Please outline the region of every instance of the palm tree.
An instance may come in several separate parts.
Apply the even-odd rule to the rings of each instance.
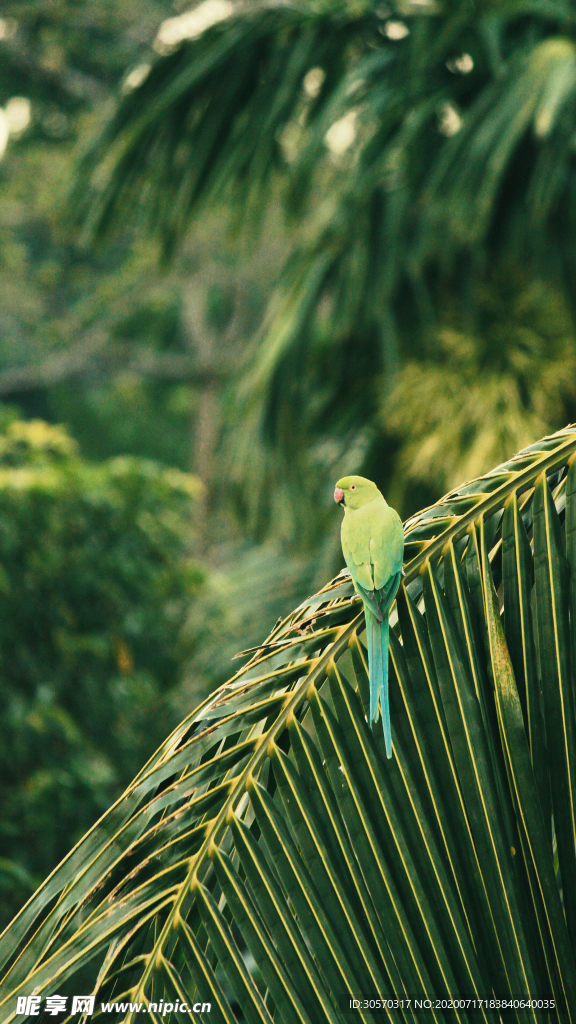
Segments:
[[[575,3],[520,1],[439,4],[434,0],[368,2],[237,3],[209,0],[191,12],[163,24],[147,77],[123,99],[116,114],[87,158],[78,193],[78,208],[97,234],[144,208],[170,253],[195,215],[217,199],[252,228],[274,200],[286,211],[291,245],[261,329],[250,348],[241,392],[242,432],[235,431],[233,476],[246,484],[247,501],[273,476],[278,487],[303,472],[309,482],[334,465],[382,464],[382,437],[395,433],[387,396],[406,355],[419,361],[444,357],[438,337],[447,329],[471,339],[479,351],[473,375],[492,372],[494,361],[506,378],[508,398],[500,403],[514,447],[534,435],[535,396],[544,387],[545,370],[531,380],[521,371],[532,355],[499,323],[500,342],[494,350],[484,338],[492,329],[495,309],[486,297],[514,274],[511,303],[538,278],[553,282],[574,309],[574,130],[576,126]],[[550,403],[543,429],[566,422],[557,404]]]
[[[388,762],[381,733],[367,726],[368,687],[362,610],[346,570],[282,621],[247,663],[174,731],[121,797],[46,881],[0,938],[2,1022],[17,1018],[17,998],[94,991],[97,1014],[129,1022],[143,1006],[155,1023],[184,1004],[205,1021],[343,1022],[356,998],[360,1020],[407,1020],[430,998],[430,1019],[469,1021],[473,1006],[484,1020],[497,1022],[505,1006],[517,1021],[573,1020],[576,1012],[576,759],[573,664],[576,563],[576,428],[570,427],[543,439],[406,522],[406,573],[391,621],[391,698],[394,756]],[[442,999],[458,1000],[450,1011]]]

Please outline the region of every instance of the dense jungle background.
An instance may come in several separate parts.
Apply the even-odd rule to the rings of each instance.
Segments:
[[[125,786],[172,727],[231,672],[233,655],[261,641],[277,619],[340,569],[339,512],[331,502],[334,479],[353,470],[374,478],[404,518],[548,432],[576,418],[576,338],[574,324],[574,116],[576,104],[576,9],[569,3],[454,4],[448,13],[434,0],[273,3],[207,0],[195,8],[166,0],[4,0],[0,24],[0,927],[5,925],[35,888]]]

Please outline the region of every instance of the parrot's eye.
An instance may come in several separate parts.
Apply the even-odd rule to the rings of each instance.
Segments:
[[[350,488],[351,491],[355,491],[356,489],[356,485],[351,485]]]

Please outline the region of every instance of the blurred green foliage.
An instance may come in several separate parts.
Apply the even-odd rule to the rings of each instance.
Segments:
[[[570,368],[574,343],[576,184],[573,143],[576,120],[575,4],[525,4],[520,0],[438,3],[433,0],[392,0],[343,4],[335,0],[271,5],[264,1],[218,8],[200,5],[180,23],[181,37],[161,29],[145,77],[123,96],[88,153],[75,193],[80,222],[87,222],[96,238],[116,237],[120,226],[146,214],[166,252],[172,254],[223,197],[252,242],[271,207],[280,207],[288,224],[285,259],[245,356],[226,435],[234,487],[248,527],[258,536],[273,532],[313,550],[332,523],[297,500],[303,486],[315,510],[322,507],[334,476],[361,468],[394,494],[406,514],[436,499],[440,489],[486,469],[544,430],[561,425],[574,407],[576,393]],[[438,420],[460,424],[449,445],[439,444]],[[550,380],[559,373],[566,383],[555,391]]]
[[[157,270],[157,248],[128,231],[98,254],[86,250],[62,215],[74,174],[76,145],[101,122],[113,92],[155,34],[158,20],[171,10],[169,3],[134,0],[109,3],[17,1],[3,6],[4,38],[0,39],[0,105],[8,109],[11,97],[22,96],[31,99],[31,122],[23,133],[10,139],[0,169],[0,366],[21,369],[24,378],[11,389],[9,380],[0,391],[18,399],[23,413],[59,422],[64,418],[88,455],[99,459],[121,452],[157,458],[185,469],[190,468],[189,424],[194,399],[186,380],[167,381],[161,376],[149,380],[132,371],[134,340],[138,340],[138,354],[183,353],[180,319],[181,295],[174,278],[161,278]],[[42,376],[46,361],[61,356],[61,366],[48,371],[48,388]]]
[[[39,421],[12,421],[0,435],[0,804],[0,892],[1,920],[5,925],[22,901],[125,786],[177,720],[182,709],[170,705],[171,694],[181,680],[193,637],[185,628],[191,603],[200,598],[204,575],[190,556],[191,520],[202,489],[197,478],[135,457],[120,457],[94,465],[83,460],[67,432]]]
[[[576,333],[566,296],[560,288],[528,274],[517,266],[496,272],[487,283],[477,286],[478,327],[472,333],[461,314],[448,304],[441,312],[445,326],[438,329],[417,354],[408,355],[382,405],[382,422],[401,441],[389,498],[402,506],[428,504],[430,495],[450,490],[486,471],[486,464],[498,465],[505,451],[517,451],[532,443],[533,439],[576,419]]]

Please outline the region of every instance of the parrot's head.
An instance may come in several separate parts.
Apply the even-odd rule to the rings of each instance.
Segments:
[[[355,475],[342,478],[337,482],[334,493],[334,500],[346,509],[354,510],[359,508],[380,495],[380,493],[375,483],[361,476]]]

